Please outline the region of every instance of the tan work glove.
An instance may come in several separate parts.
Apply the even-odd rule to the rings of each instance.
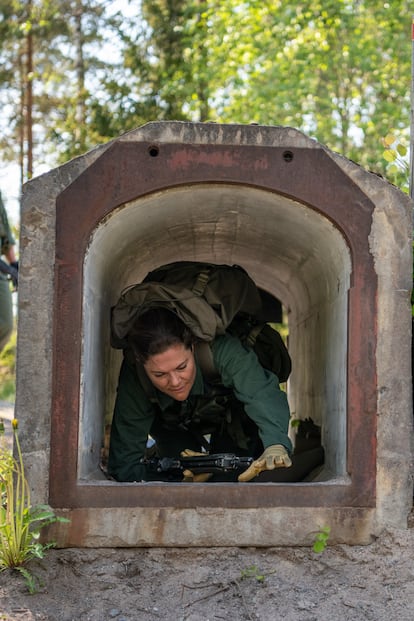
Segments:
[[[183,470],[183,477],[182,482],[206,482],[211,478],[212,474],[210,473],[205,473],[195,474],[190,470]],[[181,452],[181,457],[190,457],[203,456],[207,453],[196,452],[189,449],[185,449],[185,450]]]
[[[290,467],[292,464],[291,460],[284,446],[280,445],[272,445],[267,447],[261,456],[250,465],[248,469],[239,475],[238,480],[240,482],[245,482],[249,481],[265,470],[272,470],[276,468],[286,467]]]

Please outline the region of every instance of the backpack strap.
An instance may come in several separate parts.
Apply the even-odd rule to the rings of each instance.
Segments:
[[[221,376],[215,366],[210,342],[204,341],[197,341],[194,345],[194,352],[197,362],[201,369],[204,378],[211,384],[216,384],[221,380]],[[253,327],[245,337],[239,337],[242,343],[253,349],[256,343],[257,338],[263,329],[264,325],[265,324],[261,323]]]
[[[213,384],[219,382],[221,379],[221,377],[215,366],[212,352],[211,347],[209,342],[205,341],[197,341],[194,345],[194,351],[195,357],[197,362],[200,367],[202,374],[206,381]]]
[[[206,268],[201,270],[197,277],[196,281],[191,289],[194,294],[199,297],[203,296],[207,285],[209,281],[211,269],[210,268]]]
[[[263,331],[264,325],[263,323],[259,323],[251,329],[247,335],[242,340],[245,344],[254,349],[257,339],[258,335]]]

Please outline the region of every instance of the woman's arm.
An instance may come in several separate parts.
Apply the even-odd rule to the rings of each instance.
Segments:
[[[124,358],[119,377],[118,386],[111,431],[108,465],[108,473],[119,481],[140,481],[152,478],[147,471],[146,467],[139,462],[144,456],[149,431],[154,417],[153,407],[142,388],[134,365]]]
[[[252,349],[244,347],[238,339],[226,334],[215,339],[212,349],[216,366],[220,374],[224,385],[232,388],[237,399],[244,404],[245,413],[256,423],[264,448],[273,445],[281,444],[290,452],[292,447],[288,434],[290,414],[286,393],[279,388],[278,378],[271,372],[261,366],[256,355]]]

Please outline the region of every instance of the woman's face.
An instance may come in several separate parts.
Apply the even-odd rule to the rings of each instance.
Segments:
[[[170,347],[162,353],[150,356],[144,366],[146,373],[153,384],[157,389],[178,401],[183,401],[187,399],[196,377],[196,366],[193,351],[192,349],[188,349],[182,344],[178,344]]]

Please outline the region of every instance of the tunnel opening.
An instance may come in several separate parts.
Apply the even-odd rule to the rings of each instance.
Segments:
[[[88,241],[83,268],[82,317],[82,345],[77,472],[77,481],[98,481],[107,484],[99,468],[104,432],[111,420],[122,353],[110,347],[109,328],[110,310],[125,287],[140,282],[149,271],[163,264],[179,260],[191,260],[242,265],[261,288],[282,302],[287,317],[292,370],[287,389],[292,419],[311,419],[322,429],[322,444],[325,450],[325,465],[318,477],[318,482],[347,481],[347,393],[348,299],[352,269],[350,249],[341,231],[324,215],[314,208],[277,193],[239,184],[203,183],[180,186],[145,195],[120,205],[97,224]]]

